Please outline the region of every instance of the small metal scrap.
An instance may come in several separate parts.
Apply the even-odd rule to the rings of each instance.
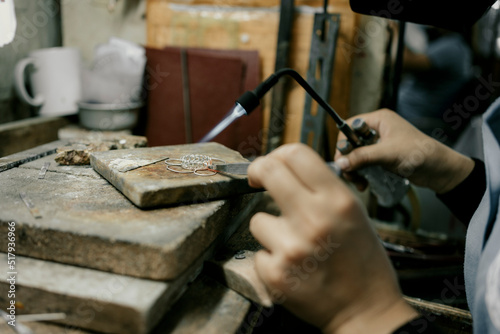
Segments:
[[[63,320],[67,317],[65,313],[46,313],[44,314],[27,314],[19,315],[17,316],[17,320],[23,322],[33,322],[48,321]]]
[[[40,171],[38,177],[38,179],[44,179],[47,171],[48,171],[49,165],[50,167],[50,162],[45,162]]]
[[[20,192],[19,194],[21,198],[25,204],[28,208],[33,217],[37,219],[42,218],[42,217],[38,209],[34,205],[31,201],[27,196],[25,192]]]
[[[245,251],[243,250],[238,251],[235,255],[234,258],[239,260],[244,259],[246,258],[245,253]]]
[[[7,325],[10,327],[8,328],[11,328],[13,332],[20,334],[33,334],[33,332],[31,329],[19,322],[17,322],[15,326]],[[0,319],[2,319],[8,324],[9,324],[9,321],[11,321],[8,314],[5,312],[1,310],[0,311]]]

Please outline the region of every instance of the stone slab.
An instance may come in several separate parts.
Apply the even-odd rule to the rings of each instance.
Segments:
[[[16,303],[24,305],[22,310],[18,310],[18,314],[66,313],[66,318],[56,322],[65,325],[66,329],[71,329],[77,327],[107,333],[146,334],[156,325],[171,306],[182,294],[186,290],[187,284],[199,274],[203,261],[197,261],[183,274],[171,282],[161,282],[136,278],[62,264],[16,256],[15,261],[16,278],[14,299]],[[0,303],[4,311],[10,302],[7,296],[10,288],[6,275],[1,275],[0,280]],[[10,271],[7,266],[7,257],[6,253],[0,253],[0,269],[4,274]]]
[[[231,176],[219,174],[211,176],[200,176],[192,173],[188,174],[175,173],[166,169],[166,165],[164,161],[156,163],[123,173],[119,171],[117,166],[128,161],[155,161],[163,158],[178,159],[187,154],[202,154],[221,159],[228,163],[247,162],[238,152],[229,149],[222,145],[215,143],[207,143],[145,148],[130,150],[96,152],[91,155],[91,164],[94,169],[118,189],[137,206],[141,208],[150,208],[183,203],[198,203],[256,191],[255,189],[249,187],[246,175]]]
[[[239,229],[228,241],[215,257],[206,263],[205,269],[206,273],[221,283],[250,300],[265,307],[271,307],[273,303],[269,293],[255,271],[255,253],[263,247],[254,239],[249,230],[247,224],[242,224]],[[262,206],[255,208],[262,209]]]
[[[215,241],[231,234],[251,211],[253,194],[197,204],[151,210],[140,210],[106,181],[83,167],[73,167],[51,166],[44,179],[38,179],[39,169],[44,163],[40,160],[19,168],[10,169],[0,173],[0,235],[7,235],[7,222],[16,221],[16,252],[21,255],[132,276],[160,280],[173,279],[179,275]],[[25,193],[43,218],[35,219],[19,196],[20,191]],[[0,243],[0,251],[6,251],[6,243]]]
[[[207,269],[210,274],[226,286],[252,301],[266,307],[271,307],[273,304],[271,296],[255,271],[255,252],[246,250],[239,253],[237,257],[232,256],[224,260],[212,261],[208,265]]]
[[[255,253],[264,248],[260,244],[249,231],[249,221],[245,221],[217,253],[218,254],[205,265],[205,272],[219,282],[250,300],[260,305],[267,307],[272,307],[272,300],[269,293],[255,271]],[[255,212],[264,212],[276,216],[280,215],[280,211],[276,204],[267,192],[263,192],[255,208]]]
[[[183,334],[202,333],[206,334],[237,333],[240,326],[247,320],[247,315],[251,305],[249,301],[239,294],[225,287],[202,273],[189,287],[188,289],[163,317],[160,322],[150,333],[155,334]],[[42,322],[21,323],[32,330],[34,334],[88,334],[95,333],[68,325]],[[14,333],[6,323],[0,323],[0,333]]]
[[[201,333],[206,334],[237,333],[241,325],[245,320],[251,305],[250,301],[239,294],[229,289],[207,276],[202,274],[193,283],[183,296],[172,308],[170,312],[164,317],[159,325],[153,330],[152,334],[162,334],[166,333],[175,334],[184,334]]]

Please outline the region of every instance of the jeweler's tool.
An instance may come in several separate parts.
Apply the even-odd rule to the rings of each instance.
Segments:
[[[308,84],[306,80],[301,77],[299,73],[292,69],[286,68],[276,72],[270,76],[252,91],[247,91],[237,99],[236,104],[222,120],[206,135],[199,141],[201,143],[210,141],[232,123],[241,116],[249,114],[259,106],[260,100],[273,86],[277,84],[280,78],[286,75],[291,77],[304,88],[319,105],[328,112],[335,122],[340,130],[343,132],[354,147],[363,146],[361,142],[344,120],[340,118],[333,108],[321,98],[317,92]]]
[[[379,205],[386,207],[391,207],[397,204],[405,196],[408,191],[411,183],[406,179],[385,170],[380,166],[370,166],[356,171],[367,180],[370,186],[372,192],[377,198]],[[377,132],[369,127],[365,121],[360,118],[356,118],[352,123],[352,127],[355,133],[363,145],[370,145],[375,143],[379,137]],[[339,141],[336,148],[344,155],[349,154],[353,149],[353,145],[347,141]]]
[[[211,167],[214,171],[236,175],[247,175],[248,168],[251,162],[245,162],[243,163],[236,163],[220,164],[216,164]],[[334,162],[327,162],[328,167],[339,177],[342,173],[341,168]]]
[[[350,145],[349,151],[358,147],[375,143],[379,135],[361,120],[354,123],[355,132],[319,94],[295,70],[286,68],[278,71],[270,76],[252,91],[248,91],[238,98],[235,106],[220,123],[215,126],[200,142],[206,142],[211,140],[233,122],[241,116],[250,114],[260,103],[260,99],[278,82],[281,77],[286,75],[291,77],[306,90],[307,93],[332,117],[340,131],[345,135]],[[370,189],[376,196],[380,205],[390,207],[400,202],[407,192],[410,185],[409,181],[395,174],[382,169],[380,166],[371,166],[363,169],[367,179],[370,184]],[[367,173],[366,170],[376,170]]]

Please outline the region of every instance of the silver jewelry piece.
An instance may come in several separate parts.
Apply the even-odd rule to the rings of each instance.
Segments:
[[[200,176],[212,176],[218,173],[211,169],[215,162],[220,162],[223,164],[227,163],[225,161],[220,159],[211,157],[207,155],[197,154],[190,154],[182,156],[180,159],[168,159],[165,161],[167,169],[173,172],[186,174],[193,173]]]

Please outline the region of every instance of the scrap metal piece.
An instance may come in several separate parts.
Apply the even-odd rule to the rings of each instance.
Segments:
[[[50,166],[50,162],[45,162],[40,171],[38,177],[38,179],[44,179],[47,171]]]
[[[246,258],[245,251],[243,250],[241,250],[237,252],[234,257],[236,259],[241,260]]]
[[[39,211],[28,197],[25,192],[20,192],[19,194],[21,198],[25,204],[28,208],[33,217],[36,219],[42,218],[42,217]]]
[[[52,148],[48,149],[43,149],[38,152],[34,152],[31,154],[26,155],[24,151],[7,157],[0,158],[0,172],[2,172],[19,166],[26,163],[43,158],[44,157],[56,153],[57,148]],[[40,147],[44,148],[49,146],[49,144],[44,145]],[[31,152],[29,150],[25,152]]]
[[[66,318],[66,314],[61,312],[62,313],[54,313],[32,314],[27,314],[19,315],[17,316],[17,320],[21,322],[31,322],[50,321],[63,320]]]
[[[11,328],[14,333],[23,334],[34,334],[32,330],[18,321],[14,326],[10,325],[9,324],[9,328]],[[11,320],[6,312],[0,310],[0,319],[2,319],[8,324]]]

